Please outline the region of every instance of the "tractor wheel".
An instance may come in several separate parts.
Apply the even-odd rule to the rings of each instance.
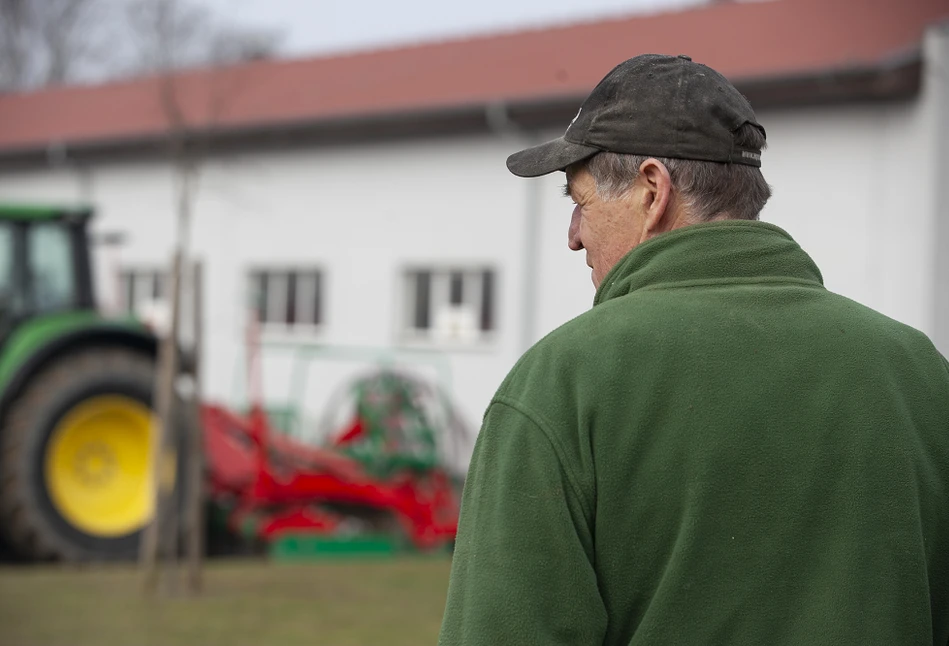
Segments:
[[[9,542],[20,556],[32,560],[86,561],[135,558],[142,528],[154,517],[153,477],[149,457],[151,434],[151,404],[155,365],[149,357],[125,348],[106,347],[85,350],[62,357],[31,379],[22,395],[11,405],[0,436],[0,474],[0,526],[5,527]],[[174,459],[170,477],[181,484],[182,460]],[[180,511],[180,487],[176,487],[176,510]]]

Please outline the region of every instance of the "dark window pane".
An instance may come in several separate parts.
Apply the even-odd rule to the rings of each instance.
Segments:
[[[153,275],[153,284],[152,297],[154,300],[158,300],[162,298],[166,292],[165,278],[164,274],[156,271]]]
[[[286,307],[285,322],[291,325],[296,323],[296,302],[297,292],[296,288],[297,282],[297,277],[295,272],[288,272],[287,277],[287,290]]]
[[[121,291],[122,291],[124,302],[123,304],[126,311],[132,313],[134,309],[134,288],[135,284],[134,275],[132,272],[122,272],[120,276]]]
[[[314,277],[314,286],[313,317],[312,322],[319,325],[322,321],[321,302],[321,283],[322,277],[320,272],[315,272]]]
[[[258,322],[262,323],[267,322],[268,283],[266,272],[258,272],[253,274],[252,283],[255,292],[253,296],[254,300],[253,307],[257,317]]]
[[[480,327],[482,331],[488,331],[494,329],[494,294],[495,290],[494,281],[494,272],[490,270],[485,270],[482,275],[482,299],[480,317]]]
[[[461,305],[463,301],[463,281],[464,275],[460,272],[451,272],[450,277],[450,303],[453,305]]]
[[[431,281],[431,272],[425,271],[415,272],[415,298],[414,327],[417,329],[428,329],[430,326],[430,303]]]

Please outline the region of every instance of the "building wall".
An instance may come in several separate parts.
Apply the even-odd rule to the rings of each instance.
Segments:
[[[949,246],[949,152],[949,57],[949,22],[929,29],[924,40],[923,49],[925,59],[931,62],[924,71],[923,103],[925,107],[922,117],[927,125],[920,127],[920,138],[929,142],[927,156],[920,160],[919,169],[929,181],[921,183],[920,190],[926,190],[927,185],[935,231],[929,242],[934,278],[933,283],[934,319],[933,340],[945,355],[949,355],[949,253],[945,253]]]
[[[394,361],[417,367],[421,374],[448,384],[463,416],[476,429],[487,401],[519,354],[516,335],[521,269],[523,190],[497,161],[504,148],[496,139],[479,137],[251,155],[209,162],[201,171],[192,245],[205,264],[207,351],[205,358],[208,396],[240,405],[247,396],[244,343],[247,320],[246,274],[252,266],[318,265],[325,271],[325,322],[316,335],[266,335],[263,366],[266,399],[278,405],[295,394],[291,372],[296,345],[336,347],[335,358],[308,363],[309,388],[291,403],[304,402],[311,418],[316,418],[345,377],[364,370],[393,346],[400,347]],[[93,228],[99,232],[125,231],[128,239],[119,250],[103,249],[96,256],[100,299],[107,307],[117,301],[116,267],[158,267],[167,262],[174,232],[174,182],[169,168],[154,161],[100,166],[83,177],[67,169],[0,175],[0,200],[74,203],[88,200],[98,208]],[[423,344],[400,344],[399,324],[402,302],[402,273],[408,265],[488,266],[497,270],[497,334],[489,342],[467,346],[434,347]]]
[[[465,419],[475,428],[493,391],[527,344],[589,308],[594,292],[583,255],[566,249],[566,233],[572,206],[561,194],[562,174],[530,182],[507,174],[504,157],[526,144],[522,138],[496,135],[254,154],[210,162],[202,169],[193,235],[194,247],[206,265],[207,391],[211,397],[238,405],[246,395],[244,336],[247,319],[246,275],[251,265],[318,265],[325,271],[325,323],[316,335],[266,339],[291,345],[264,351],[265,394],[271,403],[304,401],[311,419],[321,416],[341,382],[367,367],[385,348],[402,347],[395,361],[408,361],[424,375],[447,383]],[[764,111],[758,115],[770,135],[763,170],[775,193],[762,218],[787,229],[818,262],[828,287],[933,335],[937,285],[935,232],[936,175],[918,162],[936,155],[929,93],[907,103]],[[0,200],[90,201],[99,209],[96,231],[126,231],[130,237],[122,249],[98,255],[98,278],[104,303],[116,300],[114,269],[118,265],[159,266],[167,260],[173,233],[173,178],[168,168],[154,161],[100,166],[81,176],[67,169],[0,174]],[[401,272],[409,265],[490,265],[498,271],[497,336],[490,342],[467,347],[408,348],[400,345]],[[337,348],[335,357],[307,365],[308,385],[294,396],[293,347],[302,344]],[[529,240],[533,242],[537,260],[535,294],[525,292],[524,275]],[[524,305],[537,307],[530,328],[525,330]],[[533,226],[527,213],[536,208]]]
[[[932,275],[931,266],[932,205],[926,190],[935,179],[921,172],[917,161],[925,156],[927,146],[923,105],[917,102],[896,105],[814,109],[768,114],[761,116],[769,132],[769,148],[763,160],[766,175],[775,192],[761,217],[788,230],[812,256],[822,270],[828,289],[845,295],[915,327],[932,333]]]

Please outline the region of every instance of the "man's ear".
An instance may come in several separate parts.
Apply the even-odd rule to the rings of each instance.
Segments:
[[[672,199],[672,184],[670,175],[665,165],[653,158],[649,158],[642,163],[639,169],[639,182],[643,190],[640,196],[642,211],[644,215],[643,228],[643,241],[673,228],[675,219],[670,206]]]

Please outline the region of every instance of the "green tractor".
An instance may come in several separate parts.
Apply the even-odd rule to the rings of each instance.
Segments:
[[[154,483],[150,459],[152,396],[157,350],[157,338],[136,320],[111,320],[96,312],[87,224],[92,210],[0,205],[0,534],[7,550],[18,559],[80,561],[131,558],[136,555],[140,533],[154,515]]]

